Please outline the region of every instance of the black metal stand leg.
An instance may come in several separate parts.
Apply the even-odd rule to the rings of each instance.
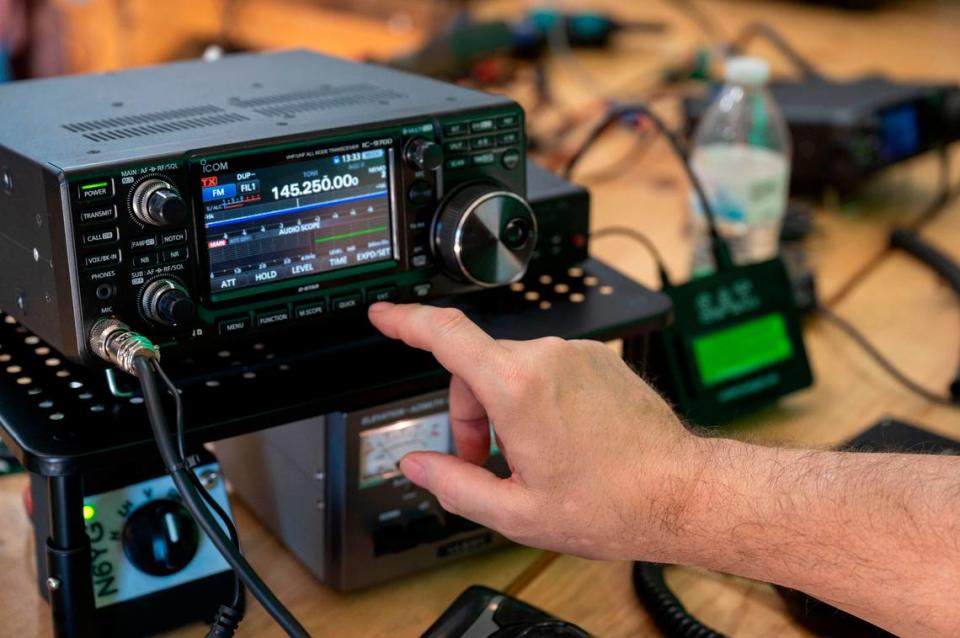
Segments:
[[[79,475],[47,477],[48,491],[50,535],[46,542],[47,586],[55,636],[59,638],[96,638],[90,540],[85,531],[83,515],[82,483]]]

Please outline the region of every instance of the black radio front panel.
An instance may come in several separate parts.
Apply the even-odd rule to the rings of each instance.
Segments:
[[[501,231],[515,243],[507,248],[528,258],[536,241],[536,221],[525,202],[526,178],[522,114],[519,108],[498,109],[421,119],[359,131],[318,134],[272,142],[217,147],[133,165],[110,168],[69,178],[72,234],[84,331],[101,316],[116,316],[171,351],[191,343],[216,344],[231,337],[307,325],[339,316],[348,318],[375,301],[425,299],[513,281],[523,274],[521,270],[504,275],[496,257],[483,255],[484,247],[450,245],[469,235],[473,214],[480,234],[493,233],[486,241],[496,246]]]

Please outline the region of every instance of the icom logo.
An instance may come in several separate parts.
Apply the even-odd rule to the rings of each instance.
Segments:
[[[229,161],[209,162],[205,160],[201,160],[201,164],[202,172],[206,174],[214,172],[220,172],[229,170]]]

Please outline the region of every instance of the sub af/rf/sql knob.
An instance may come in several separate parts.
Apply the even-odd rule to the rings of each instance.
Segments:
[[[163,278],[151,282],[145,287],[141,299],[141,309],[145,317],[152,322],[171,327],[182,327],[189,324],[193,320],[196,310],[195,304],[184,287],[175,280],[167,278]]]
[[[135,188],[131,200],[133,214],[137,219],[146,224],[156,226],[179,225],[185,223],[187,216],[187,207],[185,202],[172,184],[160,178],[152,178],[144,181]]]
[[[467,187],[456,193],[443,205],[434,230],[435,249],[447,271],[454,276],[480,286],[492,287],[518,281],[525,273],[536,243],[537,235],[536,219],[528,203],[517,194],[488,185],[479,184]]]

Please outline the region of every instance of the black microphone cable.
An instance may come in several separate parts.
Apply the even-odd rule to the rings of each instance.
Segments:
[[[297,638],[309,638],[309,633],[282,603],[248,562],[213,514],[202,494],[207,490],[197,489],[196,476],[179,455],[163,407],[163,397],[157,381],[166,377],[158,363],[159,352],[149,340],[116,319],[101,319],[90,329],[90,348],[104,360],[137,377],[140,383],[151,428],[163,463],[191,515],[249,591],[290,637]],[[236,630],[237,612],[222,605],[220,611],[208,634],[208,638],[226,638]],[[180,396],[171,382],[167,388],[175,392],[175,402]]]

